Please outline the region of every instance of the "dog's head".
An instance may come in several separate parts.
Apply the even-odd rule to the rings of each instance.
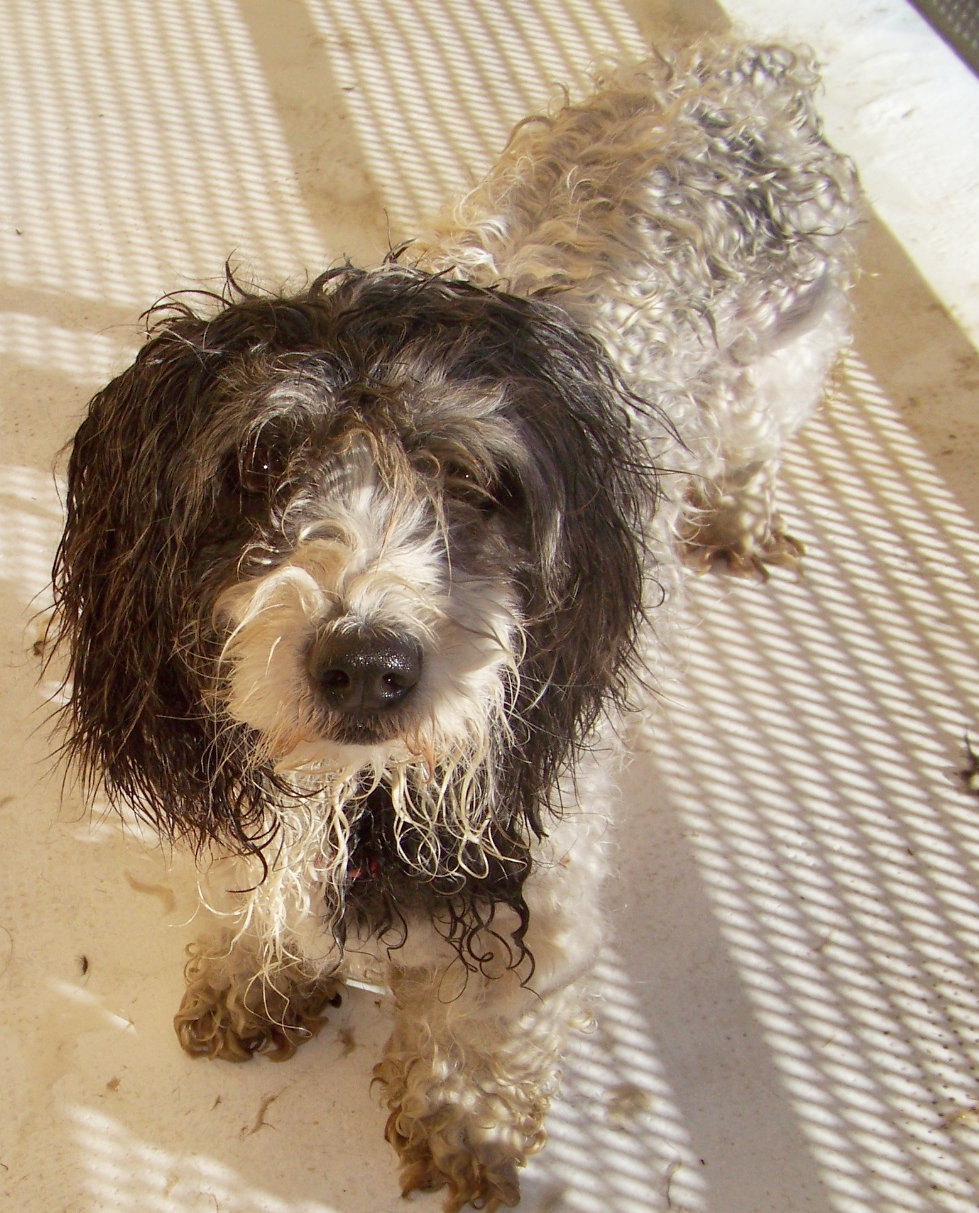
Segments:
[[[68,468],[67,524],[53,571],[62,640],[70,658],[66,747],[88,782],[129,804],[161,830],[244,848],[262,846],[274,824],[267,807],[277,794],[338,780],[368,796],[379,787],[401,787],[399,849],[421,867],[435,825],[455,836],[457,857],[490,826],[513,844],[541,828],[558,780],[608,700],[620,697],[632,665],[642,605],[641,517],[651,504],[654,480],[630,429],[624,390],[597,346],[555,307],[389,265],[374,272],[338,269],[291,299],[245,293],[233,284],[208,318],[173,303],[132,365],[95,397],[74,441]],[[414,844],[404,842],[414,814],[428,818]]]

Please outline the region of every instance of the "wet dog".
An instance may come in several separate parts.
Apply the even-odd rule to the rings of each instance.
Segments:
[[[776,516],[772,486],[783,444],[814,409],[844,332],[858,191],[851,165],[824,142],[811,100],[816,78],[808,58],[781,48],[711,44],[614,72],[585,100],[520,124],[491,174],[438,231],[374,269],[334,268],[293,296],[259,294],[236,286],[200,305],[176,296],[162,309],[136,362],[95,397],[70,451],[66,526],[54,572],[61,644],[70,668],[65,747],[91,793],[132,808],[167,838],[187,837],[208,860],[213,931],[192,947],[177,1033],[188,1051],[239,1060],[301,1043],[346,980],[382,987],[394,996],[395,1027],[379,1068],[406,1190],[447,1186],[448,1209],[516,1203],[518,1169],[538,1146],[566,1032],[583,1017],[582,986],[603,942],[604,837],[614,778],[607,722],[622,707],[684,564],[723,562],[745,572],[799,556]]]

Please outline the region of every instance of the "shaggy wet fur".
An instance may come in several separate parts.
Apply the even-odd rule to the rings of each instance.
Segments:
[[[166,838],[188,838],[206,865],[214,931],[193,947],[176,1031],[188,1051],[237,1060],[301,1044],[343,981],[375,983],[393,994],[397,1022],[377,1076],[384,1084],[404,1188],[447,1187],[447,1209],[516,1203],[518,1167],[544,1142],[543,1120],[566,1032],[582,1019],[581,985],[602,944],[603,836],[614,776],[608,720],[621,708],[685,564],[724,564],[749,573],[799,556],[774,513],[774,477],[782,445],[814,408],[844,332],[857,193],[852,167],[825,144],[811,103],[815,76],[807,58],[781,48],[711,45],[616,72],[588,100],[521,124],[490,176],[437,231],[375,269],[337,268],[288,298],[245,291],[231,279],[221,298],[176,298],[161,309],[135,363],[94,398],[69,456],[67,524],[54,569],[61,644],[70,662],[64,748],[90,793],[134,810]]]
[[[71,756],[117,802],[134,808],[161,832],[259,853],[281,847],[281,811],[269,812],[269,801],[313,802],[328,836],[311,835],[313,854],[334,856],[331,925],[340,938],[348,903],[380,903],[386,920],[418,902],[445,908],[451,937],[471,936],[501,899],[526,914],[519,890],[529,871],[529,848],[554,810],[557,785],[609,697],[621,694],[634,659],[642,578],[640,523],[652,504],[654,481],[629,439],[626,391],[597,347],[556,309],[392,266],[379,271],[335,270],[291,300],[248,296],[231,284],[224,309],[205,319],[184,308],[166,316],[131,368],[94,398],[70,456],[68,519],[56,574],[62,617],[74,626]],[[344,743],[351,721],[325,707],[313,682],[293,676],[310,642],[307,614],[319,629],[363,623],[405,631],[444,655],[454,626],[468,630],[469,670],[447,670],[457,685],[429,691],[459,701],[465,727],[447,736],[448,705],[412,701],[401,718],[382,712]],[[337,571],[351,549],[373,547],[348,499],[367,492],[366,521],[385,533],[373,540],[377,601],[352,605]],[[318,588],[348,602],[343,613],[300,601]],[[468,694],[458,683],[487,666],[490,677]],[[350,868],[373,872],[353,898]],[[280,587],[247,605],[263,577]],[[381,547],[396,555],[404,569],[385,568]],[[331,748],[351,752],[338,773]],[[364,579],[360,560],[345,575]],[[389,754],[391,736],[407,753]]]

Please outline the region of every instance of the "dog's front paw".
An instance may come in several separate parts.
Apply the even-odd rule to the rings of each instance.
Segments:
[[[375,1079],[387,1086],[389,1115],[384,1135],[397,1151],[401,1162],[402,1194],[446,1188],[445,1213],[456,1213],[467,1205],[490,1211],[519,1203],[518,1172],[530,1156],[542,1148],[547,1137],[542,1126],[548,1103],[547,1096],[533,1086],[467,1080],[463,1072],[431,1074],[422,1059],[388,1057],[375,1068]]]
[[[237,1062],[249,1060],[259,1052],[275,1060],[287,1060],[301,1043],[315,1036],[324,1023],[325,1006],[340,1004],[339,984],[330,979],[315,980],[282,970],[264,976],[242,975],[229,970],[222,960],[213,960],[191,947],[186,971],[187,989],[173,1023],[182,1047],[193,1056],[209,1056]]]
[[[384,1135],[398,1152],[401,1162],[401,1181],[402,1197],[414,1191],[432,1191],[446,1188],[445,1213],[456,1213],[468,1205],[491,1212],[504,1206],[513,1207],[519,1202],[518,1167],[525,1159],[501,1148],[488,1149],[485,1143],[479,1149],[470,1141],[464,1121],[457,1108],[443,1107],[433,1114],[415,1121],[400,1108],[391,1111]]]

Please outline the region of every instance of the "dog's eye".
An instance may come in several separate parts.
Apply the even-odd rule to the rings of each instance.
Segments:
[[[515,478],[505,471],[497,474],[488,484],[472,469],[461,465],[451,464],[444,469],[444,480],[446,492],[454,498],[478,509],[487,515],[499,509],[512,507],[519,497]]]
[[[288,467],[288,451],[270,439],[264,439],[260,437],[246,452],[240,466],[240,484],[247,493],[266,494],[274,490],[280,483]]]
[[[471,469],[459,464],[449,464],[444,469],[444,483],[447,494],[456,499],[484,510],[492,510],[496,504],[492,489],[484,485],[478,475]]]

